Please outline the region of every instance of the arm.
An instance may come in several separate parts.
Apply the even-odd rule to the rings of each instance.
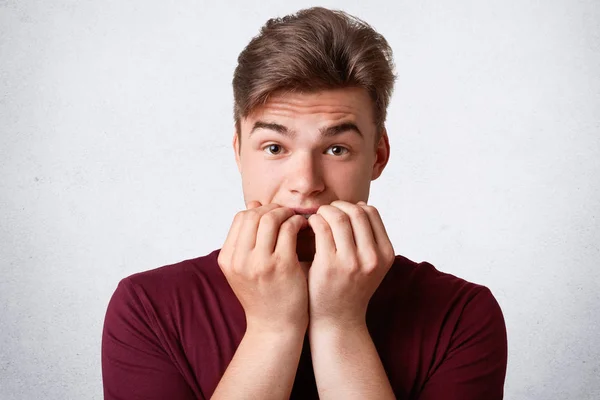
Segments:
[[[310,318],[309,332],[316,382],[322,398],[393,398],[390,385],[365,325],[365,315],[369,300],[394,261],[394,252],[377,209],[362,202],[355,204],[335,200],[330,206],[323,206],[307,220],[315,233],[316,253],[309,272]],[[451,339],[441,358],[433,363],[420,389],[418,400],[493,400],[502,399],[507,357],[506,329],[500,308],[488,288],[476,292],[459,312],[458,321],[448,333]]]
[[[441,362],[433,366],[418,397],[419,400],[501,400],[503,396],[507,362],[507,343],[506,328],[501,309],[489,289],[485,288],[477,293],[467,304],[455,329],[450,346]],[[345,398],[394,399],[394,395],[376,350],[365,326],[339,328],[310,326],[309,331],[315,375],[321,398]]]
[[[237,213],[225,243],[219,255],[218,262],[233,291],[244,309],[247,323],[246,333],[215,391],[213,399],[289,399],[302,350],[308,322],[308,295],[306,275],[299,262],[296,254],[297,234],[307,223],[304,217],[295,214],[293,210],[273,204],[261,206],[259,202],[248,203],[248,210]]]
[[[366,312],[370,299],[395,260],[394,251],[377,210],[363,202],[355,204],[336,200],[329,206],[322,206],[308,220],[315,233],[316,253],[309,272],[310,318],[309,334],[314,372],[320,399],[395,399],[394,393],[366,325]]]
[[[350,327],[310,326],[309,331],[313,364],[320,399],[396,399],[376,349],[370,336],[366,324]]]
[[[127,400],[136,398],[150,400],[161,400],[169,398],[180,400],[195,400],[204,398],[202,394],[190,387],[183,374],[161,344],[151,327],[151,319],[147,315],[143,305],[129,281],[124,279],[119,285],[112,297],[107,310],[102,339],[102,371],[105,400]],[[290,395],[298,365],[306,329],[293,328],[278,331],[259,329],[257,325],[250,324],[235,354],[211,399],[287,399]]]
[[[272,332],[249,328],[243,338],[232,360],[217,387],[211,399],[289,399],[299,361],[304,338],[304,331],[293,328],[288,331]]]

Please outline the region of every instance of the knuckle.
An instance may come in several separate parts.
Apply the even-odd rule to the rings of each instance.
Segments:
[[[284,222],[279,229],[281,233],[286,234],[294,234],[297,229],[299,222],[297,222],[293,219],[289,219]]]
[[[371,249],[364,251],[363,257],[364,263],[367,267],[376,266],[379,262],[379,257],[376,251],[372,249]]]
[[[349,213],[350,213],[352,217],[359,218],[367,218],[367,214],[366,212],[362,207],[358,206],[354,206],[350,209]]]
[[[324,233],[329,233],[331,232],[331,228],[329,224],[322,218],[316,218],[314,228]]]
[[[334,221],[338,223],[347,223],[351,220],[349,220],[349,216],[345,213],[341,212],[337,214],[336,214],[334,218]]]
[[[274,254],[269,259],[264,262],[260,264],[255,266],[252,270],[253,275],[253,279],[257,280],[272,276],[277,270],[278,261],[279,257]]]
[[[272,227],[279,224],[277,223],[279,223],[277,215],[272,212],[270,212],[262,216],[260,223]]]
[[[243,273],[242,271],[240,271],[246,278],[247,279],[251,281],[255,281],[259,279],[263,272],[261,267],[263,266],[255,261],[254,261],[250,263],[243,269]]]
[[[283,256],[280,253],[276,252],[272,254],[270,263],[266,264],[268,265],[267,269],[269,270],[273,270],[277,268],[277,266],[284,264],[284,260]]]
[[[233,222],[235,223],[240,222],[243,220],[245,215],[247,211],[240,211],[235,214]]]
[[[367,274],[373,272],[378,269],[379,264],[379,260],[376,256],[374,257],[368,258],[364,263],[364,269]]]
[[[238,212],[235,217],[234,219],[234,223],[242,224],[248,222],[255,222],[259,220],[260,218],[260,213],[254,209],[249,209],[251,210],[246,210]]]
[[[245,211],[245,218],[252,221],[256,221],[260,219],[261,217],[261,212],[256,209],[253,209]]]
[[[363,209],[367,214],[375,216],[379,216],[379,211],[375,207],[368,205],[370,206],[365,206]]]
[[[360,265],[359,261],[357,257],[348,257],[344,264],[347,270],[351,271],[352,272],[357,271],[360,269]]]
[[[255,281],[259,279],[260,275],[260,271],[254,268],[252,268],[245,271],[244,270],[244,275],[247,280],[251,281]]]
[[[320,206],[319,206],[318,210],[325,210],[336,209],[336,207],[335,207],[330,204],[324,204]]]

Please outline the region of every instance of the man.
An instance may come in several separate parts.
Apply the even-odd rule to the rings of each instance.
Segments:
[[[236,214],[223,247],[208,255],[134,275],[121,281],[108,306],[103,335],[102,360],[105,399],[404,399],[437,400],[502,399],[507,359],[506,329],[501,311],[489,289],[440,272],[428,263],[416,263],[396,254],[376,207],[367,204],[371,182],[380,176],[391,152],[384,121],[394,82],[391,51],[385,39],[363,22],[344,13],[315,7],[281,19],[270,20],[239,56],[233,82],[236,130],[233,139],[235,158],[242,180],[246,209]]]

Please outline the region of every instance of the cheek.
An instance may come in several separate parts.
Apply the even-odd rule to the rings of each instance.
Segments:
[[[361,163],[350,163],[336,167],[326,168],[325,178],[327,186],[335,192],[339,198],[343,198],[352,199],[356,197],[360,199],[364,197],[364,193],[369,187],[372,170],[368,165]]]
[[[247,196],[263,200],[271,199],[279,186],[281,179],[280,170],[274,167],[262,159],[248,157],[242,164],[242,177],[244,190]]]
[[[372,169],[365,163],[353,162],[355,163],[341,163],[338,165],[329,165],[324,168],[324,172],[330,182],[336,182],[351,186],[360,185],[365,181],[369,181],[372,171]]]

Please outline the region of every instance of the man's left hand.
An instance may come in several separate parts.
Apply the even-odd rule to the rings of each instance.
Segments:
[[[352,328],[358,326],[365,326],[367,306],[372,296],[394,262],[395,253],[377,209],[362,202],[355,204],[343,201],[335,201],[329,205],[321,206],[316,214],[312,215],[308,221],[315,234],[316,253],[309,271],[308,279],[310,326],[340,328]]]

